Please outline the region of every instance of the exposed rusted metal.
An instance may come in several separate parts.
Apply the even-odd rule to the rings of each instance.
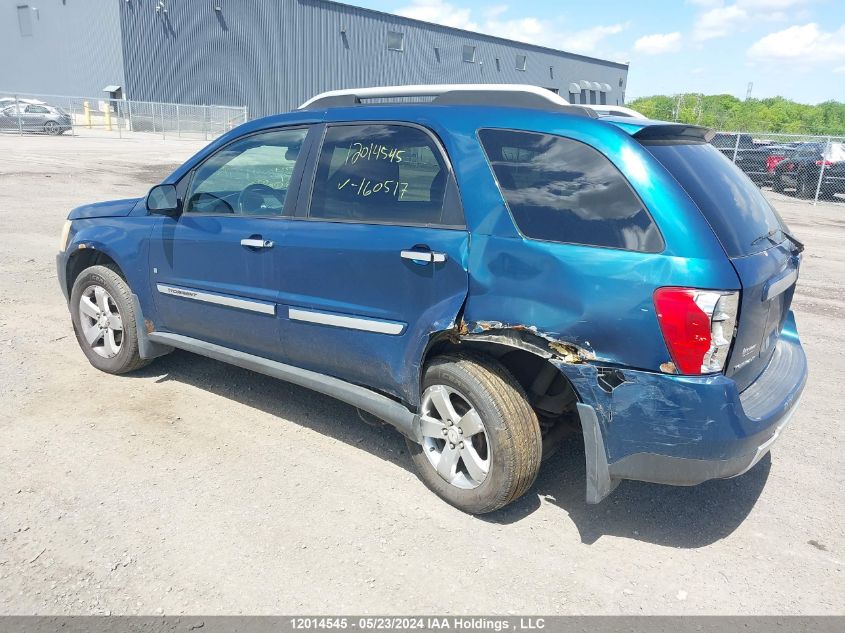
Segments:
[[[661,363],[659,367],[662,372],[669,374],[674,374],[678,373],[675,364],[670,361],[666,361],[668,362]]]
[[[555,358],[567,363],[575,364],[587,362],[596,358],[593,351],[556,337],[547,333],[539,331],[536,327],[522,324],[511,324],[495,321],[480,321],[468,322],[461,320],[456,328],[455,333],[458,340],[484,341],[507,345],[534,353],[546,358]]]

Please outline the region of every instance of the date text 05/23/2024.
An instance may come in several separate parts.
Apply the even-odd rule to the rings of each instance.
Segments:
[[[450,617],[425,616],[405,617],[383,617],[372,616],[359,618],[341,617],[295,617],[290,620],[291,628],[295,630],[409,630],[476,631],[535,631],[545,629],[545,619],[537,617]]]

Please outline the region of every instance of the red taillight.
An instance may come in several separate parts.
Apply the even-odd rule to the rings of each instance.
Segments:
[[[738,293],[729,291],[715,291],[686,288],[659,288],[654,293],[654,303],[659,324],[677,372],[682,374],[697,375],[721,371],[724,366],[733,336],[738,309]]]
[[[785,159],[785,156],[777,155],[770,155],[767,159],[767,164],[766,162],[768,172],[773,172],[776,167],[781,161]]]
[[[815,162],[816,166],[822,167],[823,166],[831,166],[834,164],[833,161],[825,160],[818,160],[816,161]]]

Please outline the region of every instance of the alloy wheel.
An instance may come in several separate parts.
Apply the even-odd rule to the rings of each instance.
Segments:
[[[86,342],[97,354],[105,358],[113,358],[119,353],[122,345],[124,332],[121,315],[113,298],[104,287],[93,285],[86,288],[81,295],[78,308],[82,332]]]
[[[56,134],[58,131],[58,126],[54,121],[49,121],[44,124],[44,129],[47,134]]]
[[[423,439],[423,451],[429,462],[443,480],[459,488],[466,489],[476,488],[486,479],[490,466],[490,444],[486,428],[479,414],[466,397],[454,388],[443,385],[434,385],[427,388],[422,395],[420,420]]]

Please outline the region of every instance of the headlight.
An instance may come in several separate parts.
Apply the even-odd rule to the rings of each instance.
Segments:
[[[71,229],[73,223],[69,220],[66,220],[62,229],[59,246],[59,252],[64,252],[67,247]]]

